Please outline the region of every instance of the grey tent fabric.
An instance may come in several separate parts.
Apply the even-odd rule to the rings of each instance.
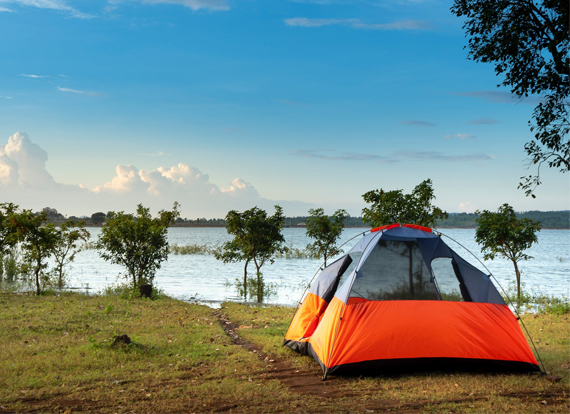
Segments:
[[[425,272],[429,279],[422,278],[423,293],[427,293],[426,289],[434,289],[435,294],[424,294],[424,300],[452,300],[449,295],[442,295],[437,287],[438,275],[432,270],[432,263],[434,259],[443,258],[450,258],[453,266],[452,277],[456,278],[455,285],[460,299],[465,301],[500,304],[505,304],[503,299],[491,281],[490,277],[466,261],[445,244],[441,237],[435,233],[407,227],[396,227],[366,234],[349,252],[363,252],[356,266],[351,266],[352,270],[349,275],[345,275],[344,281],[336,293],[337,297],[346,304],[350,296],[362,296],[362,287],[372,286],[373,280],[367,281],[368,285],[361,279],[367,275],[376,280],[384,295],[379,297],[390,297],[394,300],[402,300],[408,298],[404,293],[400,295],[386,294],[386,287],[389,283],[388,279],[392,273],[395,280],[406,280],[406,276],[401,272],[418,272],[402,266],[403,260],[398,267],[389,260],[378,261],[378,253],[372,253],[379,248],[389,248],[389,242],[399,243],[406,242],[413,243],[418,246],[425,266],[420,273]],[[370,263],[366,266],[367,260],[372,260],[375,267],[385,267],[382,274],[375,275],[370,272]],[[410,279],[410,288],[412,297],[414,297],[414,288]],[[410,265],[414,263],[415,269],[419,269],[417,261],[410,260]],[[435,281],[436,286],[432,288],[431,283]],[[410,256],[413,249],[410,247]],[[407,252],[402,251],[402,256]]]
[[[352,261],[352,260],[348,254],[338,259],[324,269],[321,273],[318,278],[309,291],[310,292],[322,298],[327,302],[331,301],[337,289],[339,278]]]

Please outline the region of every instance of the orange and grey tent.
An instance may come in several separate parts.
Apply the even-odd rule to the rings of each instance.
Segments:
[[[284,344],[296,351],[313,357],[322,368],[324,375],[366,371],[383,372],[388,370],[432,368],[484,368],[523,371],[540,371],[537,361],[523,334],[516,317],[501,296],[489,276],[463,259],[443,242],[441,236],[422,226],[394,224],[377,228],[364,235],[350,251],[322,270],[298,308],[286,334]]]

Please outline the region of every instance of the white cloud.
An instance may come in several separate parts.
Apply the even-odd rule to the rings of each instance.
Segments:
[[[56,182],[46,169],[47,152],[32,142],[26,134],[19,132],[9,138],[7,145],[0,145],[0,203],[9,201],[18,204],[22,207],[37,210],[47,206],[53,207],[66,214],[80,215],[93,213],[97,211],[134,211],[137,204],[142,203],[155,211],[161,209],[170,208],[176,200],[182,205],[183,217],[193,218],[200,217],[224,217],[230,209],[234,209],[242,211],[256,206],[265,209],[272,209],[275,204],[280,204],[288,214],[295,215],[304,214],[315,205],[298,201],[280,200],[272,200],[262,197],[254,186],[241,178],[235,178],[227,188],[221,188],[210,182],[209,176],[198,169],[187,164],[182,163],[169,167],[159,167],[153,170],[139,169],[132,165],[120,165],[116,167],[114,176],[107,181],[91,190],[80,185],[70,185]],[[69,176],[79,174],[85,171],[71,171]]]
[[[148,4],[152,5],[157,4],[167,4],[178,5],[186,7],[191,9],[195,11],[202,9],[206,9],[218,11],[225,11],[230,9],[230,7],[227,0],[130,0],[133,1],[139,1],[144,4]],[[118,1],[113,1],[110,3],[115,4],[123,2],[120,0]]]
[[[55,183],[52,177],[45,168],[45,164],[48,158],[47,153],[37,145],[32,143],[29,137],[24,133],[19,132],[9,137],[8,142],[5,146],[0,146],[0,154],[3,158],[3,167],[0,167],[0,181],[4,184],[16,184],[30,187],[53,186]]]
[[[258,192],[251,184],[244,181],[240,178],[235,178],[232,182],[229,188],[222,188],[221,192],[232,195],[234,197],[239,197],[256,198],[260,197]]]
[[[60,11],[68,13],[73,17],[83,19],[89,19],[95,17],[95,16],[84,13],[68,5],[64,2],[59,0],[0,0],[0,3],[7,3],[16,4],[27,7],[32,7],[42,9],[47,9]]]
[[[21,74],[20,76],[32,78],[48,78],[49,76],[40,75],[28,74]]]
[[[459,205],[459,212],[472,213],[478,209],[469,201],[465,202],[461,202]]]
[[[13,10],[3,7],[0,7],[0,12],[13,12]]]
[[[375,24],[364,23],[359,19],[352,18],[348,19],[316,19],[297,17],[284,20],[285,24],[289,26],[309,27],[338,26],[348,26],[356,29],[373,30],[431,30],[432,26],[429,22],[412,20],[399,21],[391,23]]]
[[[101,94],[97,92],[89,92],[85,91],[77,90],[67,88],[63,88],[58,86],[56,87],[59,91],[64,92],[65,92],[77,94],[85,94],[91,96],[98,96]]]
[[[479,139],[478,137],[471,134],[467,134],[459,133],[457,134],[451,135],[449,134],[445,135],[444,138],[449,139],[458,139],[462,140],[473,139]]]

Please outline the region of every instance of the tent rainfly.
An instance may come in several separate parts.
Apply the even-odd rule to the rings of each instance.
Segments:
[[[360,372],[381,372],[389,370],[451,367],[455,368],[527,371],[541,371],[516,319],[488,276],[464,260],[445,244],[441,237],[428,228],[407,224],[393,224],[376,228],[366,235],[346,254],[322,270],[297,310],[286,334],[284,344],[296,351],[313,357],[321,367],[324,375]]]

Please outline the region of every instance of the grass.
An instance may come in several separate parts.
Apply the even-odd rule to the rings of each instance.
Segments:
[[[66,410],[92,412],[360,412],[366,411],[451,412],[568,412],[569,315],[528,315],[526,321],[548,370],[564,379],[554,384],[543,377],[534,375],[490,375],[459,373],[426,373],[385,377],[339,378],[334,383],[344,394],[336,398],[324,398],[296,393],[283,383],[265,376],[266,365],[256,354],[232,343],[217,321],[213,310],[204,306],[182,302],[162,296],[157,300],[125,299],[118,296],[89,296],[73,293],[39,297],[0,291],[0,411],[62,412]],[[288,361],[294,367],[320,375],[320,369],[311,358],[299,355],[280,345],[294,310],[288,307],[254,306],[225,303],[222,310],[239,329],[240,336],[256,345],[266,353]],[[125,333],[134,341],[129,345],[113,345],[114,337]]]
[[[75,294],[37,297],[0,292],[0,355],[0,409],[19,412],[33,410],[48,412],[71,406],[80,406],[82,411],[105,412],[200,412],[235,406],[249,406],[252,401],[263,401],[270,393],[276,404],[294,398],[276,381],[258,377],[264,366],[255,356],[232,344],[215,319],[212,309],[165,298],[156,301],[144,300],[125,300],[115,296],[87,296]],[[112,340],[118,334],[128,334],[135,342],[128,346],[112,346]],[[260,405],[250,411],[265,411]]]

